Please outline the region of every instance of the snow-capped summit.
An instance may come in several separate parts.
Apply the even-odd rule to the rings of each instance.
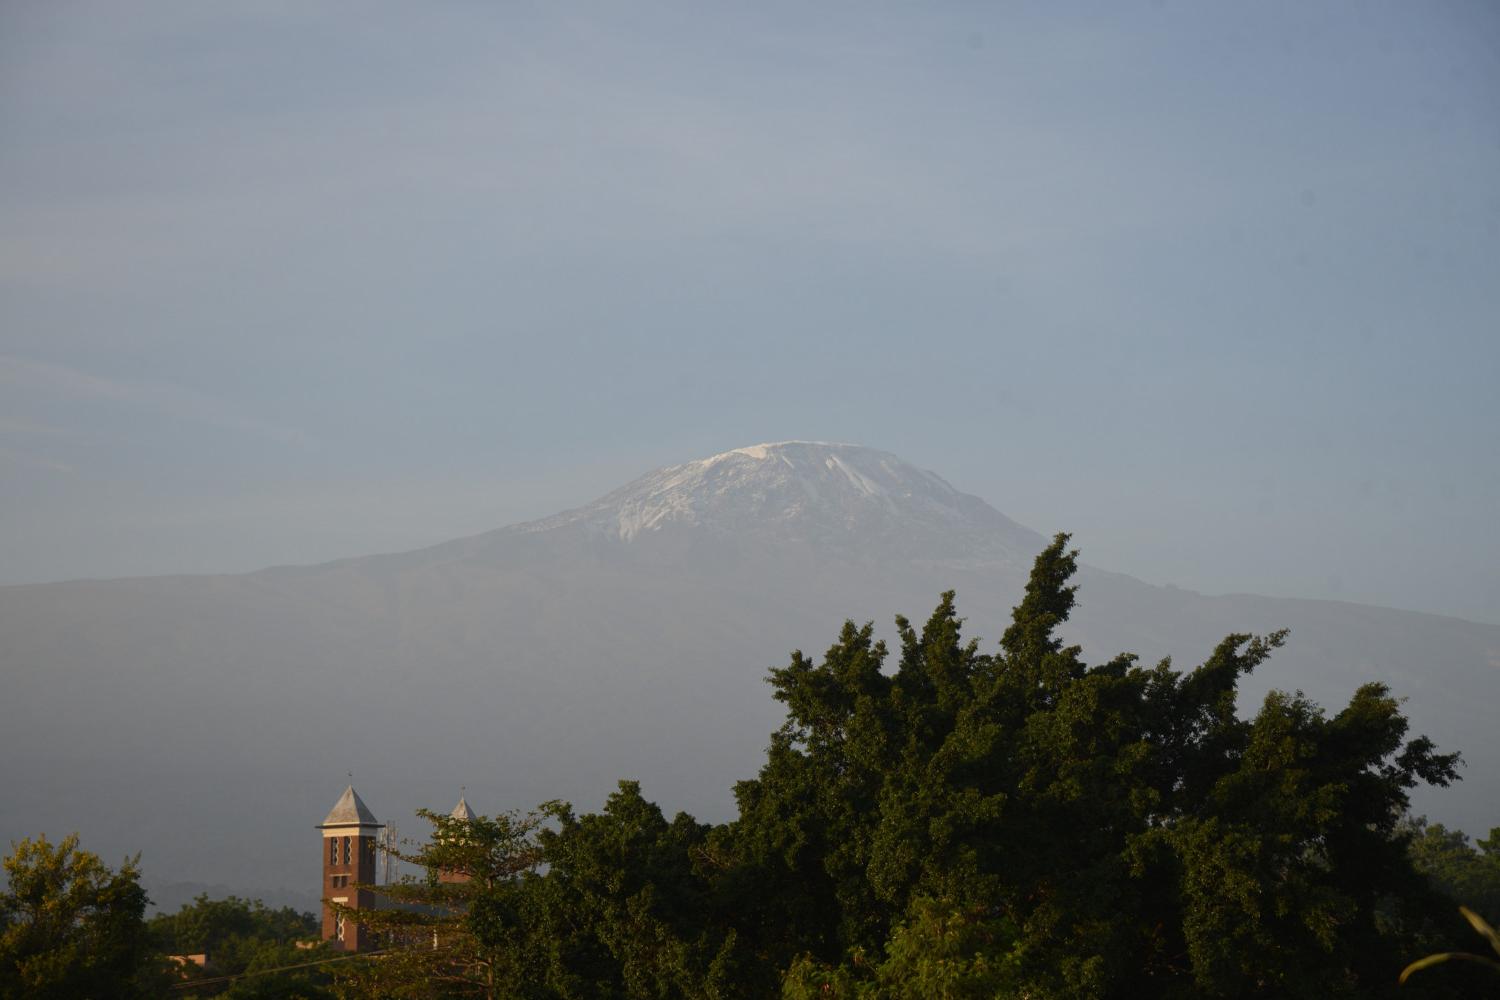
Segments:
[[[689,527],[747,535],[773,531],[778,539],[821,544],[931,544],[938,535],[946,541],[927,555],[949,558],[983,554],[998,555],[997,547],[1031,556],[1040,546],[1038,535],[1014,523],[977,497],[962,493],[934,473],[920,469],[890,453],[851,444],[804,441],[789,441],[752,445],[653,471],[587,506],[529,526],[533,531],[580,524],[628,543],[673,528]],[[965,539],[956,552],[953,539]]]

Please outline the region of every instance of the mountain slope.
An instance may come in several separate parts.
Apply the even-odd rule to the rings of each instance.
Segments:
[[[480,811],[525,807],[558,796],[591,808],[619,777],[637,777],[664,806],[718,819],[729,814],[731,781],[752,774],[780,714],[762,678],[795,647],[821,652],[846,616],[888,627],[893,613],[924,617],[943,589],[956,588],[971,629],[992,649],[1044,537],[888,453],[846,445],[791,442],[745,448],[651,473],[583,508],[418,551],[238,575],[76,582],[0,589],[0,790],[0,839],[81,829],[87,846],[109,855],[142,849],[146,870],[164,879],[303,889],[316,883],[317,823],[349,772],[378,816],[417,833],[416,806],[450,808],[462,783]],[[1081,574],[1080,609],[1066,631],[1096,659],[1123,650],[1197,663],[1226,632],[1292,627],[1291,643],[1246,688],[1255,700],[1271,685],[1303,689],[1335,711],[1362,679],[1382,680],[1407,697],[1415,726],[1474,762],[1460,788],[1420,801],[1429,812],[1477,830],[1499,822],[1500,772],[1489,719],[1500,690],[1500,628],[1419,614],[1326,602],[1202,596],[1088,568]]]

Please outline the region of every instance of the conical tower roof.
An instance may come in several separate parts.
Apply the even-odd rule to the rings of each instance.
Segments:
[[[371,811],[361,799],[351,784],[344,791],[320,827],[367,826],[377,826],[381,825]]]
[[[460,799],[450,815],[454,819],[465,821],[470,821],[475,818],[475,814],[466,801],[465,797],[461,795]]]

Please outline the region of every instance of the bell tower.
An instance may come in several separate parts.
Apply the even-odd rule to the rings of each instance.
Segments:
[[[452,819],[465,823],[470,822],[476,818],[474,813],[468,804],[465,796],[461,795],[457,804],[450,814]],[[471,880],[471,876],[465,872],[445,869],[438,872],[439,883],[466,883]]]
[[[323,822],[317,827],[322,833],[323,883],[322,938],[339,951],[363,951],[374,945],[369,933],[353,916],[336,912],[331,904],[336,903],[353,910],[374,909],[375,902],[372,892],[355,886],[375,884],[376,876],[376,845],[379,832],[383,827],[351,786],[347,787]]]

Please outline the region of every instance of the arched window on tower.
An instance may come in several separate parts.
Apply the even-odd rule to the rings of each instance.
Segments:
[[[338,863],[338,843],[337,838],[330,837],[328,840],[330,849],[328,862],[331,865]]]
[[[351,856],[351,852],[350,837],[346,835],[343,839],[343,864],[346,865],[350,864]]]

